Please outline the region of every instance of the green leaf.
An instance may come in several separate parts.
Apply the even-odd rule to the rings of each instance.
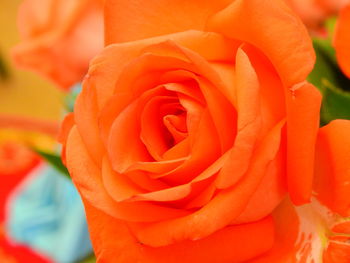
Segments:
[[[328,39],[332,40],[334,35],[336,24],[338,17],[339,16],[333,16],[329,18],[325,21],[324,27],[325,25],[326,30],[328,33]]]
[[[338,65],[336,60],[334,47],[333,49],[330,41],[326,39],[314,38],[313,40],[313,44],[316,55],[316,62],[313,70],[308,77],[308,80],[316,86],[316,87],[320,88],[322,84],[322,79],[326,78],[328,81],[342,89],[350,91],[350,80],[343,74]]]
[[[314,39],[313,44],[314,44],[314,48],[316,55],[316,62],[313,70],[308,77],[308,81],[315,85],[319,90],[322,85],[322,79],[326,78],[331,82],[338,82],[338,70],[332,50],[332,48],[324,40]]]
[[[350,119],[350,92],[347,92],[337,87],[331,83],[326,79],[322,79],[321,91],[323,95],[323,99],[321,111],[321,119],[322,123],[326,124],[335,119]]]
[[[315,85],[321,92],[323,96],[321,111],[321,125],[324,125],[335,119],[350,119],[350,80],[342,73],[337,64],[335,56],[335,52],[329,40],[321,39],[314,39],[313,42],[316,54],[316,63],[314,69],[308,77],[308,81]]]
[[[84,258],[80,260],[75,262],[76,263],[94,263],[96,262],[96,258],[94,254],[91,254],[89,255]]]
[[[32,149],[44,159],[53,167],[63,175],[69,178],[71,178],[67,169],[63,164],[60,156],[56,154],[52,153],[50,153],[37,149]]]

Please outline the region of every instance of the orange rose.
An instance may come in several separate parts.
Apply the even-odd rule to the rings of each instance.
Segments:
[[[339,17],[337,21],[333,43],[336,53],[336,55],[339,66],[347,77],[350,78],[350,3],[340,11]]]
[[[72,177],[84,200],[92,239],[99,262],[240,262],[249,260],[270,250],[281,233],[281,217],[270,215],[288,194],[296,205],[309,202],[312,188],[314,149],[319,120],[320,94],[313,86],[304,81],[314,64],[314,55],[308,34],[300,21],[282,1],[241,0],[197,1],[150,0],[146,2],[137,0],[107,0],[105,9],[106,41],[109,45],[92,62],[75,106],[74,116],[70,115],[64,125],[61,138],[66,149],[66,163]]]
[[[350,164],[350,141],[349,137],[350,127],[350,120],[337,120],[320,129],[317,142],[316,161],[316,172],[315,189],[318,199],[333,211],[344,217],[350,217]]]
[[[53,81],[66,90],[73,84],[80,81],[87,71],[90,59],[98,53],[103,48],[103,0],[48,0],[44,1],[40,0],[24,0],[19,10],[18,20],[18,24],[22,41],[13,50],[14,58],[17,64],[22,67],[33,70],[45,76]]]
[[[349,262],[350,254],[349,240],[350,228],[350,222],[349,220],[350,214],[350,141],[349,135],[350,129],[350,120],[335,120],[326,126],[321,128],[319,132],[316,149],[315,174],[314,188],[317,197],[320,202],[328,207],[333,214],[334,218],[338,219],[336,223],[329,226],[328,235],[328,243],[323,258],[323,263],[345,263]]]
[[[300,17],[306,26],[310,29],[314,30],[318,30],[322,25],[324,21],[329,14],[328,10],[319,4],[319,1],[315,0],[286,0],[286,1]]]

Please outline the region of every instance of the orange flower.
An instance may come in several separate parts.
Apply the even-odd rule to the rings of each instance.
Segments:
[[[349,262],[350,254],[350,248],[349,244],[350,236],[350,223],[348,219],[350,216],[350,162],[350,140],[349,136],[350,128],[350,120],[335,120],[320,129],[318,135],[316,151],[315,172],[314,188],[315,194],[319,201],[329,209],[328,216],[332,214],[332,219],[328,222],[326,239],[328,239],[323,256],[323,262],[328,263],[345,263]]]
[[[350,124],[350,120],[337,120],[320,129],[317,144],[315,190],[319,200],[333,211],[344,217],[350,217],[350,171],[349,167],[350,159],[350,137],[349,139]]]
[[[323,26],[324,21],[329,17],[338,13],[340,9],[346,5],[350,0],[285,0],[294,10],[300,17],[307,27],[312,31],[319,31]]]
[[[350,79],[350,3],[340,11],[339,17],[337,21],[333,43],[336,53],[337,60],[340,67],[346,76]]]
[[[289,192],[294,204],[308,203],[311,195],[313,172],[314,147],[319,123],[320,93],[304,80],[314,65],[314,54],[308,34],[300,21],[282,1],[241,0],[197,1],[150,0],[146,2],[138,0],[107,0],[105,9],[106,41],[109,45],[92,62],[75,106],[74,116],[70,115],[64,125],[61,138],[66,149],[66,162],[72,177],[84,200],[92,239],[99,262],[242,262],[262,254],[272,248],[281,225],[280,217],[271,214]]]
[[[45,1],[39,0],[24,0],[19,10],[18,20],[18,24],[22,41],[14,48],[13,53],[16,63],[21,67],[33,70],[45,76],[53,81],[66,90],[75,83],[81,81],[87,70],[90,59],[102,49],[103,45],[103,0],[49,0]]]

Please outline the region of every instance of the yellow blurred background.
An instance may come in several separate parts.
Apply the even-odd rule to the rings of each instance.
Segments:
[[[51,83],[31,72],[27,72],[16,68],[11,59],[11,49],[19,40],[16,22],[17,11],[18,7],[22,0],[0,0],[0,55],[3,59],[8,72],[8,76],[5,81],[0,79],[0,115],[14,115],[28,117],[45,120],[60,120],[62,117],[63,92],[58,89]],[[36,138],[33,134],[16,131],[6,131],[0,130],[0,141],[6,137],[11,137],[32,138]]]

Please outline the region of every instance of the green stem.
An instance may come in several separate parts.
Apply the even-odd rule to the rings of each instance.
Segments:
[[[8,68],[6,65],[5,61],[3,57],[3,55],[2,57],[0,53],[0,80],[3,81],[7,80],[9,77],[10,76]]]

